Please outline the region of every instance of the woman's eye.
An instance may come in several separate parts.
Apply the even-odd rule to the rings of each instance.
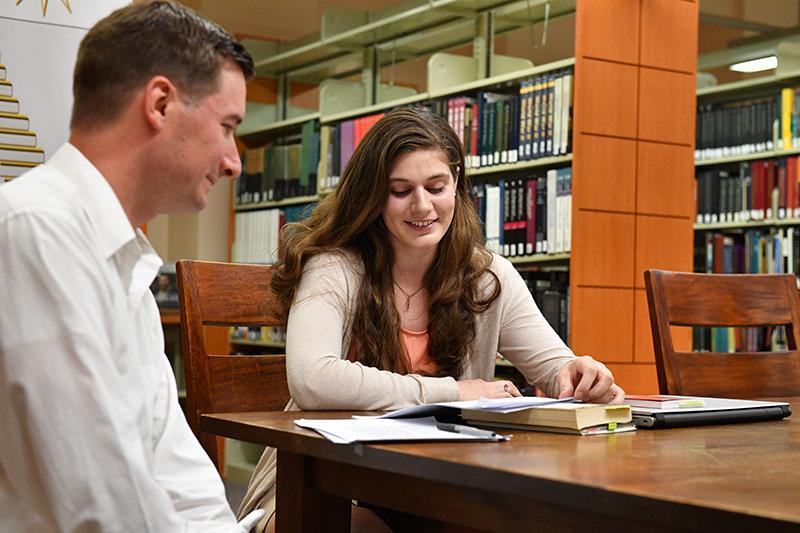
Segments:
[[[394,191],[394,190],[390,193],[394,196],[400,198],[407,196],[407,195],[411,192],[407,190],[399,191]]]
[[[445,189],[445,187],[436,187],[432,188],[428,188],[428,191],[433,194],[438,194],[442,193]]]

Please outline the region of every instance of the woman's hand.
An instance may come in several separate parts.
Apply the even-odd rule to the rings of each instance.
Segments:
[[[481,397],[488,398],[505,398],[522,396],[517,387],[509,380],[485,381],[481,379],[473,379],[471,380],[461,380],[457,382],[459,390],[459,400],[475,400]]]
[[[563,366],[559,372],[558,379],[560,390],[559,398],[572,396],[584,402],[599,403],[620,404],[624,399],[625,393],[614,381],[613,375],[604,364],[588,356],[580,356]]]

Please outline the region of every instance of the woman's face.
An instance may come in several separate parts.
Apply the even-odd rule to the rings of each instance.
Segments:
[[[455,182],[443,152],[437,149],[415,150],[398,158],[389,175],[389,196],[382,214],[395,254],[425,255],[434,251],[452,223],[455,201]]]

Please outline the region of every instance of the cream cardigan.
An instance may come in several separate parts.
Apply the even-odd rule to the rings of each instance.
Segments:
[[[306,265],[287,323],[287,376],[292,399],[286,410],[392,410],[416,404],[459,400],[457,381],[451,377],[437,378],[411,374],[401,375],[346,360],[349,345],[351,312],[363,273],[363,265],[356,256],[344,252],[321,254],[310,259]],[[494,254],[490,269],[497,275],[501,289],[500,295],[485,312],[476,317],[476,332],[470,354],[460,379],[493,379],[497,353],[502,354],[532,383],[550,395],[558,395],[557,375],[562,366],[574,358],[573,354],[552,329],[537,307],[524,281],[508,260]],[[240,517],[259,506],[267,510],[268,517],[274,510],[276,452],[273,448],[267,448],[256,468],[239,512]],[[487,273],[482,282],[483,291],[491,290],[491,275]]]

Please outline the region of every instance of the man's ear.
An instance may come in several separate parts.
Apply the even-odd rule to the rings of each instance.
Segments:
[[[163,76],[154,76],[148,82],[145,88],[144,101],[144,110],[147,123],[156,130],[161,130],[164,126],[169,113],[176,104],[178,100],[177,88],[169,79]]]

